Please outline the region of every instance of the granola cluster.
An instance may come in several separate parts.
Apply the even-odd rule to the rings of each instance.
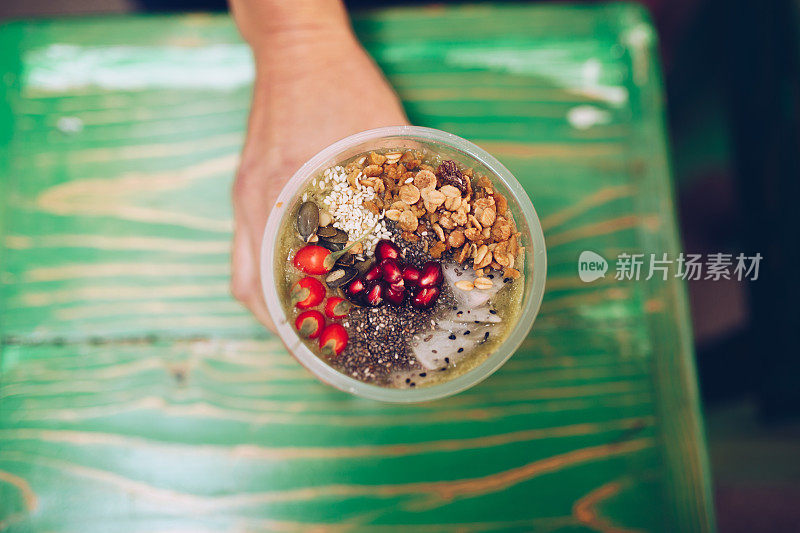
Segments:
[[[475,175],[471,168],[461,170],[453,160],[445,161],[435,168],[423,162],[421,155],[413,151],[382,153],[373,152],[349,164],[345,169],[350,187],[371,187],[376,196],[363,202],[364,207],[397,223],[405,240],[415,242],[432,230],[438,239],[427,250],[436,259],[449,252],[459,264],[469,260],[479,277],[490,269],[502,271],[505,278],[515,279],[521,275],[515,264],[523,252],[518,240],[520,235],[508,207],[508,201],[502,194],[496,191],[488,177]]]

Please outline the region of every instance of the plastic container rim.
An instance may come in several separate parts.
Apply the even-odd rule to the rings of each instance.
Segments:
[[[436,129],[413,126],[391,126],[363,131],[335,142],[319,152],[298,169],[279,194],[275,205],[289,206],[299,190],[319,167],[340,154],[357,145],[386,138],[400,138],[445,144],[486,167],[512,194],[523,215],[523,221],[518,220],[516,225],[526,224],[531,241],[526,253],[533,247],[533,274],[525,279],[527,283],[524,307],[516,325],[502,344],[482,363],[475,368],[449,381],[426,387],[403,389],[393,389],[365,383],[340,373],[317,356],[300,340],[280,303],[275,281],[274,263],[280,225],[286,209],[273,209],[267,221],[262,242],[260,269],[264,298],[279,337],[293,356],[319,379],[339,389],[364,398],[393,403],[406,403],[428,401],[456,394],[481,382],[502,366],[515,352],[529,332],[541,305],[546,279],[546,249],[540,222],[532,203],[521,185],[506,167],[486,151],[461,137]]]

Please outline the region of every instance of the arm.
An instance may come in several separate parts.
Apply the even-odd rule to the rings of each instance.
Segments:
[[[259,263],[261,240],[267,217],[283,185],[306,160],[332,142],[359,131],[383,126],[405,124],[407,120],[397,97],[379,70],[357,41],[351,30],[346,12],[339,0],[230,0],[234,18],[244,38],[252,48],[256,70],[251,109],[245,143],[233,190],[235,228],[232,259],[232,293],[265,325],[272,327],[260,288]]]

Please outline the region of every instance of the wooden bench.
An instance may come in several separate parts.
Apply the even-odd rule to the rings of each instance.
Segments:
[[[525,185],[542,219],[549,251],[548,287],[540,316],[524,346],[498,373],[468,392],[429,404],[402,406],[363,401],[320,384],[229,297],[230,186],[243,137],[252,71],[249,54],[227,16],[85,18],[5,24],[0,30],[0,68],[5,96],[0,112],[0,328],[0,530],[108,532],[192,531],[301,531],[335,524],[355,530],[418,531],[708,531],[714,528],[684,286],[679,280],[617,281],[612,274],[588,284],[576,275],[579,252],[590,249],[611,260],[620,253],[679,252],[664,132],[662,90],[653,29],[640,7],[615,3],[607,6],[476,6],[381,10],[356,17],[358,35],[398,89],[413,123],[447,130],[474,141],[500,158]]]

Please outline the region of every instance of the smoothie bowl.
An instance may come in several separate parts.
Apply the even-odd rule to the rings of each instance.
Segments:
[[[262,247],[261,272],[264,296],[278,334],[291,353],[322,381],[359,396],[390,402],[414,402],[439,398],[464,390],[490,375],[511,356],[530,330],[542,299],[546,270],[544,239],[536,212],[518,181],[492,156],[466,140],[439,130],[407,126],[364,131],[335,143],[312,158],[292,177],[281,193],[267,223]]]

